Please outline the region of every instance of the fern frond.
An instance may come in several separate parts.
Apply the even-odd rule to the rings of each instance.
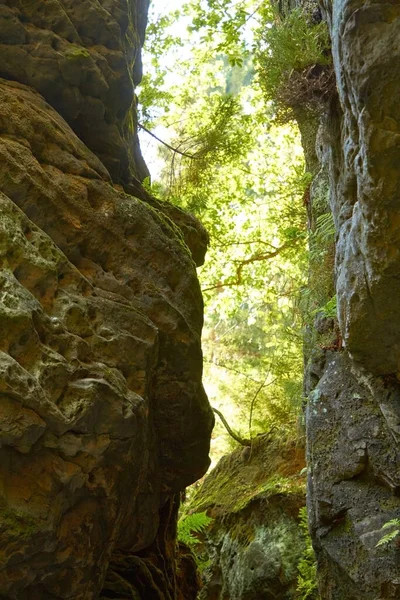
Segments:
[[[206,511],[183,516],[178,522],[178,540],[190,546],[196,545],[201,542],[196,537],[191,534],[196,533],[200,533],[214,520],[206,515]]]
[[[385,523],[382,527],[382,529],[386,529],[391,527],[394,526],[400,527],[400,519],[395,518]]]
[[[376,545],[376,547],[377,547],[388,544],[388,543],[394,539],[400,534],[400,530],[395,530],[391,532],[382,537]]]
[[[381,530],[387,529],[393,527],[397,528],[388,533],[381,538],[378,542],[375,547],[379,547],[385,545],[386,545],[396,538],[396,537],[400,535],[400,519],[395,518],[387,522],[382,526]]]
[[[323,214],[322,214],[316,219],[316,223],[315,230],[312,235],[316,238],[319,242],[327,244],[334,240],[335,232],[335,227],[332,212],[328,212]]]

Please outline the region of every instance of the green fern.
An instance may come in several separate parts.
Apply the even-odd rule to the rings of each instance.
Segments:
[[[331,212],[321,214],[318,218],[317,217],[315,230],[313,234],[319,243],[328,244],[334,241],[335,232],[335,228],[333,216]]]
[[[192,547],[200,543],[200,541],[193,533],[202,533],[208,525],[214,520],[207,516],[206,512],[198,512],[200,513],[195,513],[181,517],[178,522],[178,540],[186,544],[190,547]]]
[[[307,507],[302,507],[299,512],[299,526],[303,533],[305,541],[305,548],[301,556],[297,566],[298,572],[296,592],[296,599],[301,600],[319,600],[319,598],[316,575],[316,561],[308,529]]]
[[[383,525],[381,529],[387,529],[392,527],[396,527],[392,531],[388,533],[381,538],[376,545],[376,547],[389,544],[393,540],[400,535],[400,519],[395,518],[387,522]]]
[[[314,231],[310,233],[309,243],[310,249],[310,261],[320,261],[329,250],[334,243],[335,237],[335,227],[332,212],[328,212],[320,215],[316,220]]]
[[[299,307],[303,315],[304,321],[310,325],[313,323],[315,316],[319,314],[326,318],[337,318],[337,300],[334,287],[333,273],[335,249],[335,227],[332,212],[327,212],[318,216],[315,222],[314,230],[309,234],[309,260],[311,271],[308,287],[301,290],[299,301]]]

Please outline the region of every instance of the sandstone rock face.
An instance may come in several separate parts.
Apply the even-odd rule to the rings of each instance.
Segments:
[[[178,227],[159,210],[163,205],[148,197],[137,182],[144,170],[136,144],[133,90],[140,77],[139,51],[145,23],[145,3],[112,0],[100,3],[93,0],[5,1],[0,4],[0,201],[0,598],[21,600],[98,599],[110,564],[119,553],[144,554],[157,539],[159,551],[169,520],[176,517],[174,494],[203,474],[208,465],[208,442],[213,419],[201,382],[201,351],[202,301],[192,256],[183,238],[191,245],[193,256],[201,262],[206,237],[195,221],[176,211]],[[171,575],[170,595],[173,599],[175,582]],[[142,589],[134,597],[147,598]],[[125,192],[139,190],[135,197]]]
[[[139,83],[141,75],[140,48],[144,37],[148,0],[108,0],[100,3],[95,0],[52,0],[28,2],[24,0],[5,0],[0,5],[1,30],[0,37],[0,76],[25,84],[37,90],[71,126],[88,148],[97,154],[109,171],[114,181],[129,181],[134,174],[142,174],[145,167],[143,161],[138,159],[139,155],[134,117],[132,110],[134,84]]]
[[[323,4],[331,33],[333,58],[338,88],[338,99],[333,100],[329,112],[323,116],[317,139],[317,150],[322,166],[322,178],[327,177],[330,185],[330,201],[337,232],[335,273],[339,321],[344,347],[337,343],[335,352],[322,345],[312,353],[306,379],[309,398],[307,414],[308,460],[309,466],[308,495],[311,529],[318,560],[321,596],[325,600],[377,600],[400,598],[398,539],[385,546],[375,546],[387,531],[380,528],[391,519],[400,519],[400,394],[399,373],[400,323],[399,283],[400,272],[398,135],[399,117],[396,101],[399,84],[399,45],[400,7],[396,1],[367,3],[357,0],[324,0]]]
[[[305,546],[304,538],[298,523],[299,510],[305,503],[305,480],[301,472],[304,466],[304,449],[296,447],[295,443],[286,443],[261,437],[254,441],[250,454],[241,448],[222,458],[216,467],[206,478],[189,505],[189,512],[205,511],[214,519],[205,534],[205,547],[210,563],[202,576],[204,585],[198,597],[202,600],[259,600],[272,598],[286,600],[297,597],[296,592],[298,571],[297,567]]]
[[[400,516],[400,455],[399,451],[400,431],[400,390],[398,385],[373,376],[355,365],[346,353],[328,353],[323,374],[316,389],[310,393],[307,414],[310,472],[308,486],[311,514],[310,527],[313,532],[319,564],[320,591],[322,599],[348,600],[400,598],[398,551],[395,543],[386,547],[375,547],[386,531],[381,529],[386,522]]]
[[[400,47],[399,43],[400,5],[396,2],[382,2],[366,3],[360,0],[336,0],[324,2],[331,30],[333,56],[340,102],[340,131],[333,132],[333,143],[329,144],[331,154],[330,169],[333,211],[338,231],[337,252],[337,290],[340,325],[346,346],[355,359],[368,369],[378,374],[399,373],[400,355],[400,229],[400,211],[398,199],[400,194],[399,148],[398,143],[400,124],[397,99],[400,75]]]

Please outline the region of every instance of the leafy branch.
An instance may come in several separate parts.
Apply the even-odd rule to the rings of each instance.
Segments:
[[[269,260],[279,255],[284,251],[294,246],[297,240],[295,239],[284,243],[284,244],[273,251],[254,255],[246,259],[239,261],[234,261],[239,263],[236,268],[236,273],[234,279],[224,281],[208,287],[202,288],[202,292],[205,292],[222,288],[242,285],[242,272],[245,266],[257,262]]]

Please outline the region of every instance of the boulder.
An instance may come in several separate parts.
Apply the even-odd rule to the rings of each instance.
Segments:
[[[200,600],[260,600],[272,598],[283,599],[295,598],[299,572],[298,565],[307,545],[299,523],[299,511],[305,504],[304,448],[290,440],[261,436],[253,440],[251,448],[240,448],[222,458],[214,470],[209,473],[185,508],[187,514],[205,511],[214,519],[204,534],[202,559],[206,566],[202,574],[203,586],[199,596]]]

